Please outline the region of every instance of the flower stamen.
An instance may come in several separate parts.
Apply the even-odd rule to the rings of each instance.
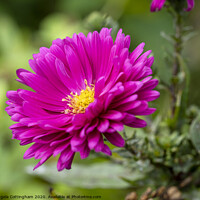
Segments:
[[[84,81],[86,86],[85,90],[81,90],[80,94],[79,95],[76,93],[71,92],[67,97],[62,99],[62,101],[66,101],[69,103],[67,104],[70,108],[67,109],[63,112],[66,114],[72,114],[85,113],[86,108],[90,105],[89,104],[93,102],[94,100],[94,89],[95,89],[93,84],[89,84],[92,86],[88,86],[87,80],[85,79]]]

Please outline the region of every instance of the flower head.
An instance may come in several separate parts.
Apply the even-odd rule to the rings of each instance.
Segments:
[[[187,3],[188,7],[183,10],[187,11],[191,11],[194,7],[194,3],[195,4],[194,0],[187,0]]]
[[[151,4],[150,10],[152,11],[150,12],[160,11],[164,5],[164,4],[166,0],[153,0]]]
[[[151,4],[151,9],[150,7],[151,12],[160,11],[164,5],[166,1],[167,0],[153,0]],[[184,9],[184,11],[191,11],[193,9],[194,5],[194,0],[187,0],[187,8]]]
[[[82,33],[74,34],[72,38],[56,39],[50,48],[40,48],[40,53],[33,55],[33,59],[28,62],[34,73],[28,71],[24,69],[17,69],[18,81],[32,88],[35,91],[30,91],[22,89],[7,92],[8,101],[6,111],[16,123],[10,127],[12,131],[14,139],[21,140],[20,145],[34,144],[24,153],[24,159],[32,158],[41,159],[35,167],[36,168],[43,164],[49,157],[53,156],[60,155],[57,166],[58,170],[70,169],[73,158],[76,152],[79,152],[82,159],[88,157],[91,150],[111,155],[111,151],[104,141],[105,138],[114,145],[120,147],[124,147],[124,140],[118,132],[123,130],[124,125],[139,128],[146,126],[146,122],[136,116],[152,114],[156,109],[148,107],[148,102],[154,100],[159,97],[159,93],[153,90],[159,82],[150,76],[152,73],[151,66],[154,60],[153,56],[148,58],[151,51],[143,52],[144,43],[140,44],[132,53],[129,52],[130,36],[125,36],[120,29],[114,42],[111,36],[111,29],[103,28],[100,33],[96,32],[90,33],[86,36]]]

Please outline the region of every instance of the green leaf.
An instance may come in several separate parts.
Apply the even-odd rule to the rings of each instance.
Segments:
[[[174,44],[175,40],[172,36],[167,34],[163,31],[162,30],[160,34],[161,36],[162,37],[171,43]]]
[[[88,188],[125,188],[129,186],[129,184],[121,179],[122,177],[133,181],[141,179],[142,176],[143,178],[143,174],[129,171],[127,168],[121,165],[116,164],[108,162],[104,162],[102,163],[97,163],[89,165],[85,165],[73,164],[73,169],[68,171],[67,170],[61,171],[63,172],[58,172],[55,166],[56,165],[44,165],[35,171],[32,170],[32,166],[28,167],[27,170],[28,173],[37,176],[39,176],[51,183],[58,183],[58,182],[66,184],[73,187]]]
[[[125,149],[120,149],[116,148],[111,151],[114,152],[115,152],[119,155],[124,158],[132,158],[133,156],[130,152]]]
[[[198,153],[200,153],[200,113],[197,118],[192,122],[190,129],[190,134],[191,140]]]
[[[191,32],[189,33],[183,37],[183,41],[186,42],[193,38],[194,37],[200,34],[197,33],[199,32]]]

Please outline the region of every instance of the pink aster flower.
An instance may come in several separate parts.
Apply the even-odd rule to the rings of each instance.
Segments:
[[[194,3],[195,5],[194,0],[187,0],[187,5],[189,6],[185,9],[183,10],[187,11],[191,11],[194,7]]]
[[[41,159],[34,169],[43,164],[49,157],[59,155],[57,166],[58,170],[70,169],[72,161],[76,152],[79,152],[82,159],[87,158],[91,150],[111,155],[111,151],[104,140],[105,138],[114,145],[120,147],[124,146],[124,140],[118,132],[123,130],[124,125],[137,128],[146,127],[146,122],[136,116],[152,114],[156,108],[149,108],[148,102],[154,100],[159,97],[159,93],[153,90],[159,82],[150,76],[152,73],[151,66],[154,60],[154,57],[147,58],[152,51],[143,52],[144,43],[140,44],[132,53],[129,52],[130,36],[125,36],[120,29],[114,42],[111,36],[111,29],[103,28],[100,33],[96,32],[90,33],[86,36],[82,33],[74,34],[72,38],[58,39],[54,41],[49,49],[44,47],[40,48],[40,53],[33,55],[33,59],[28,62],[34,73],[28,71],[24,69],[17,69],[18,81],[32,88],[35,91],[30,91],[22,89],[7,92],[8,101],[6,111],[16,123],[10,127],[13,134],[13,138],[21,141],[20,145],[34,144],[24,153],[24,159],[34,158]]]
[[[151,12],[160,11],[164,5],[164,2],[165,4],[166,0],[153,0],[151,4],[151,9],[150,7]],[[187,5],[189,6],[185,9],[183,10],[187,11],[191,11],[193,9],[194,5],[194,0],[187,0]]]
[[[164,4],[166,0],[153,0],[151,4],[150,10],[152,11],[150,12],[160,11],[164,5]]]

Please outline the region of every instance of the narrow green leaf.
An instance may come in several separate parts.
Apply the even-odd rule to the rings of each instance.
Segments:
[[[161,37],[162,37],[171,43],[174,44],[175,40],[172,36],[167,34],[163,31],[160,33]]]

